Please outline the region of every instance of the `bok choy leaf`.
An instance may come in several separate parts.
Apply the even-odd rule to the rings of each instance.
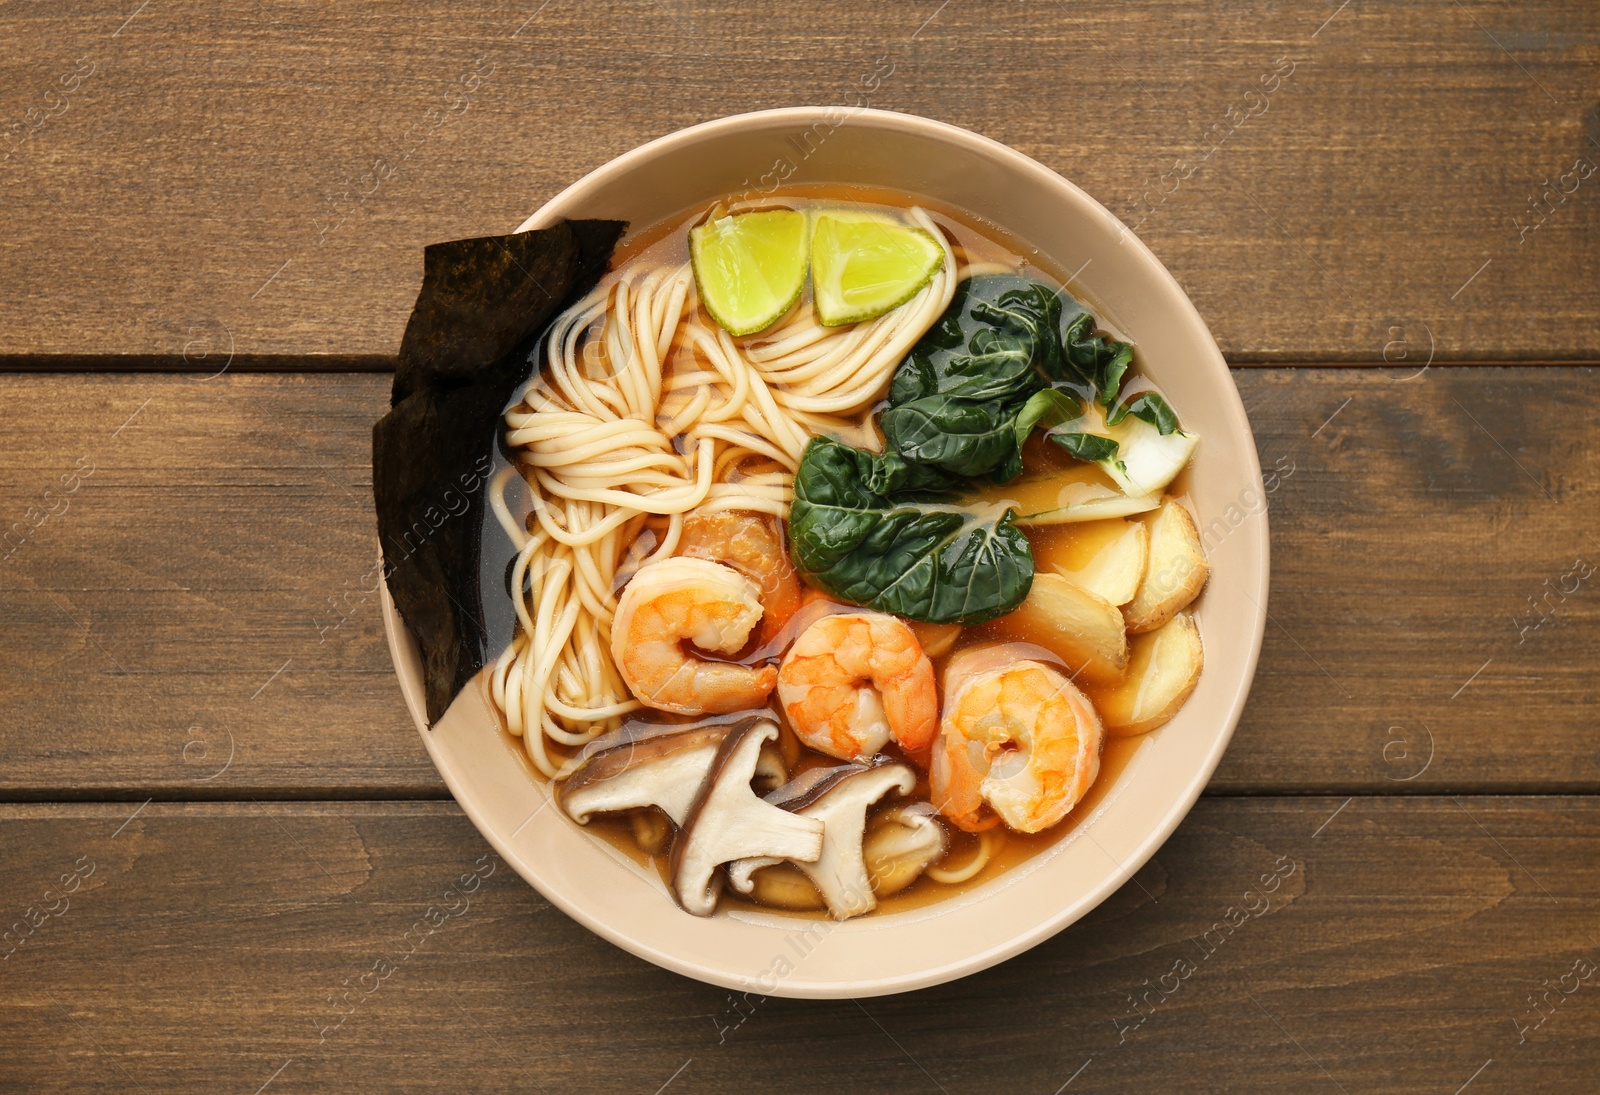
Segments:
[[[1012,274],[979,275],[962,282],[943,316],[912,349],[895,374],[881,424],[890,448],[908,460],[969,477],[991,475],[1003,481],[1021,473],[1020,448],[1033,424],[1020,428],[1026,409],[1055,414],[1063,407],[1093,401],[1112,406],[1132,359],[1132,346],[1095,332],[1095,317],[1068,293],[1031,278]],[[1091,452],[1101,452],[1105,446],[1091,441],[1065,442]],[[1042,405],[1029,402],[1044,392],[1055,392]]]
[[[971,510],[955,504],[960,478],[905,460],[896,453],[879,454],[856,449],[829,438],[814,438],[805,449],[795,479],[789,526],[791,553],[808,582],[844,601],[917,620],[942,623],[977,624],[1014,610],[1026,596],[1034,574],[1029,544],[1006,510]]]

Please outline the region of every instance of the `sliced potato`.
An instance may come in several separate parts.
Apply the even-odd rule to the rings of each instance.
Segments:
[[[1149,545],[1145,572],[1137,593],[1122,609],[1130,633],[1154,631],[1192,602],[1204,586],[1209,573],[1198,532],[1192,517],[1180,503],[1169,498],[1148,519]]]
[[[1100,716],[1107,733],[1118,738],[1142,734],[1163,725],[1175,715],[1196,686],[1203,668],[1203,649],[1199,633],[1191,615],[1179,613],[1156,630],[1133,637],[1126,677],[1120,684],[1108,686],[1087,685],[1085,689]]]
[[[1079,682],[1115,683],[1122,679],[1128,660],[1127,638],[1121,611],[1101,597],[1056,574],[1038,573],[1022,606],[990,625],[1004,639],[1035,643],[1060,657]]]
[[[1142,581],[1148,554],[1148,530],[1141,520],[1114,519],[1076,523],[1042,535],[1034,543],[1036,567],[1058,573],[1116,606],[1124,605],[1134,597]]]

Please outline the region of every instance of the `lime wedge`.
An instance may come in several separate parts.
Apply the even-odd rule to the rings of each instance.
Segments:
[[[831,213],[818,217],[812,240],[812,278],[816,312],[821,325],[839,326],[875,318],[905,303],[930,281],[943,262],[944,250],[929,233],[880,216]]]
[[[717,323],[735,336],[753,334],[771,325],[792,307],[803,289],[807,265],[806,214],[795,210],[779,209],[715,217],[690,230],[690,257],[701,301]]]

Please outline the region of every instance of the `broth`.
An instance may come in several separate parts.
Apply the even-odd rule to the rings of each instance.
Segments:
[[[1101,330],[1120,337],[1092,297],[1071,283],[1053,262],[992,224],[943,203],[874,187],[829,184],[784,187],[758,201],[730,206],[729,212],[777,206],[813,211],[842,205],[899,212],[914,204],[923,208],[946,236],[960,263],[1024,274],[1066,289],[1094,310]],[[1004,841],[981,870],[965,882],[941,883],[923,875],[901,892],[879,900],[877,913],[910,911],[981,887],[1069,839],[1107,798],[1149,735],[1125,737],[1106,736],[1097,780],[1063,821],[1036,835],[1005,831]],[[1048,474],[1081,478],[1086,489],[1117,490],[1115,484],[1098,466],[1077,460],[1035,434],[1023,448],[1023,479],[1005,487],[995,487],[965,500],[969,509],[1018,499],[1028,477]],[[620,244],[612,260],[612,272],[638,261],[677,266],[689,261],[687,229],[707,218],[718,206],[697,207],[631,234]],[[640,848],[628,817],[597,817],[584,827],[638,865],[655,873],[668,885],[668,853],[651,854]],[[1070,524],[1024,527],[1040,571],[1069,563],[1084,533]],[[937,680],[953,651],[987,641],[1034,641],[1025,628],[1006,617],[962,630],[951,651],[933,660]],[[716,326],[701,307],[681,325],[662,364],[664,385],[698,367],[686,333],[695,323],[715,334]],[[791,778],[811,768],[844,763],[802,747],[781,716],[775,716]],[[942,822],[950,847],[943,862],[960,869],[978,849],[979,838]],[[880,404],[860,414],[846,443],[881,451],[883,441],[875,423]],[[758,904],[728,889],[722,899],[726,906],[806,919],[827,918],[826,909],[794,911]],[[505,621],[510,591],[485,571],[486,617]],[[531,779],[547,782],[529,759],[521,739],[510,733],[494,702],[486,704],[499,720],[500,733]],[[737,655],[700,654],[709,660],[774,663],[781,652],[753,641]],[[914,764],[919,779],[912,796],[879,804],[929,799],[928,777]],[[763,334],[734,339],[740,345],[760,345]],[[1168,492],[1183,496],[1187,471]],[[506,537],[490,517],[485,535]],[[648,711],[651,721],[678,721],[662,712]],[[660,529],[660,521],[652,518],[643,527]],[[488,670],[480,675],[480,686],[487,688]],[[786,531],[779,522],[780,538],[787,542]]]
[[[1006,831],[1004,842],[975,876],[959,883],[940,883],[924,875],[900,892],[880,899],[872,915],[911,911],[975,890],[1069,838],[1100,806],[1147,739],[1149,735],[1127,738],[1106,737],[1096,780],[1073,811],[1059,824],[1035,835]],[[669,852],[650,854],[638,845],[631,819],[625,816],[598,816],[580,828],[601,839],[628,860],[655,874],[670,893]],[[755,902],[727,887],[721,900],[725,907],[812,920],[829,918],[826,909],[788,910]],[[977,837],[945,824],[949,847],[944,862],[960,866],[977,850]],[[519,737],[510,733],[492,703],[485,705],[496,714],[501,739],[517,757],[529,779],[549,784],[529,760]],[[817,767],[837,765],[843,762],[808,751],[791,775]],[[929,793],[927,775],[920,772],[916,789],[903,801],[926,800]],[[478,686],[486,689],[486,675],[480,674]]]

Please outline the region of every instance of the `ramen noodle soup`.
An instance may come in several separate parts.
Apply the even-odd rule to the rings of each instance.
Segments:
[[[1175,715],[1202,674],[1202,640],[1190,611],[1208,571],[1181,484],[1198,439],[1138,368],[1136,353],[1024,245],[951,207],[855,186],[782,190],[753,201],[734,196],[632,236],[596,288],[558,317],[540,342],[539,366],[503,417],[504,462],[490,486],[490,508],[517,551],[507,579],[516,634],[482,679],[505,728],[571,820],[655,867],[684,911],[702,917],[733,901],[844,918],[936,900],[1016,866],[1073,830],[1143,739]]]

